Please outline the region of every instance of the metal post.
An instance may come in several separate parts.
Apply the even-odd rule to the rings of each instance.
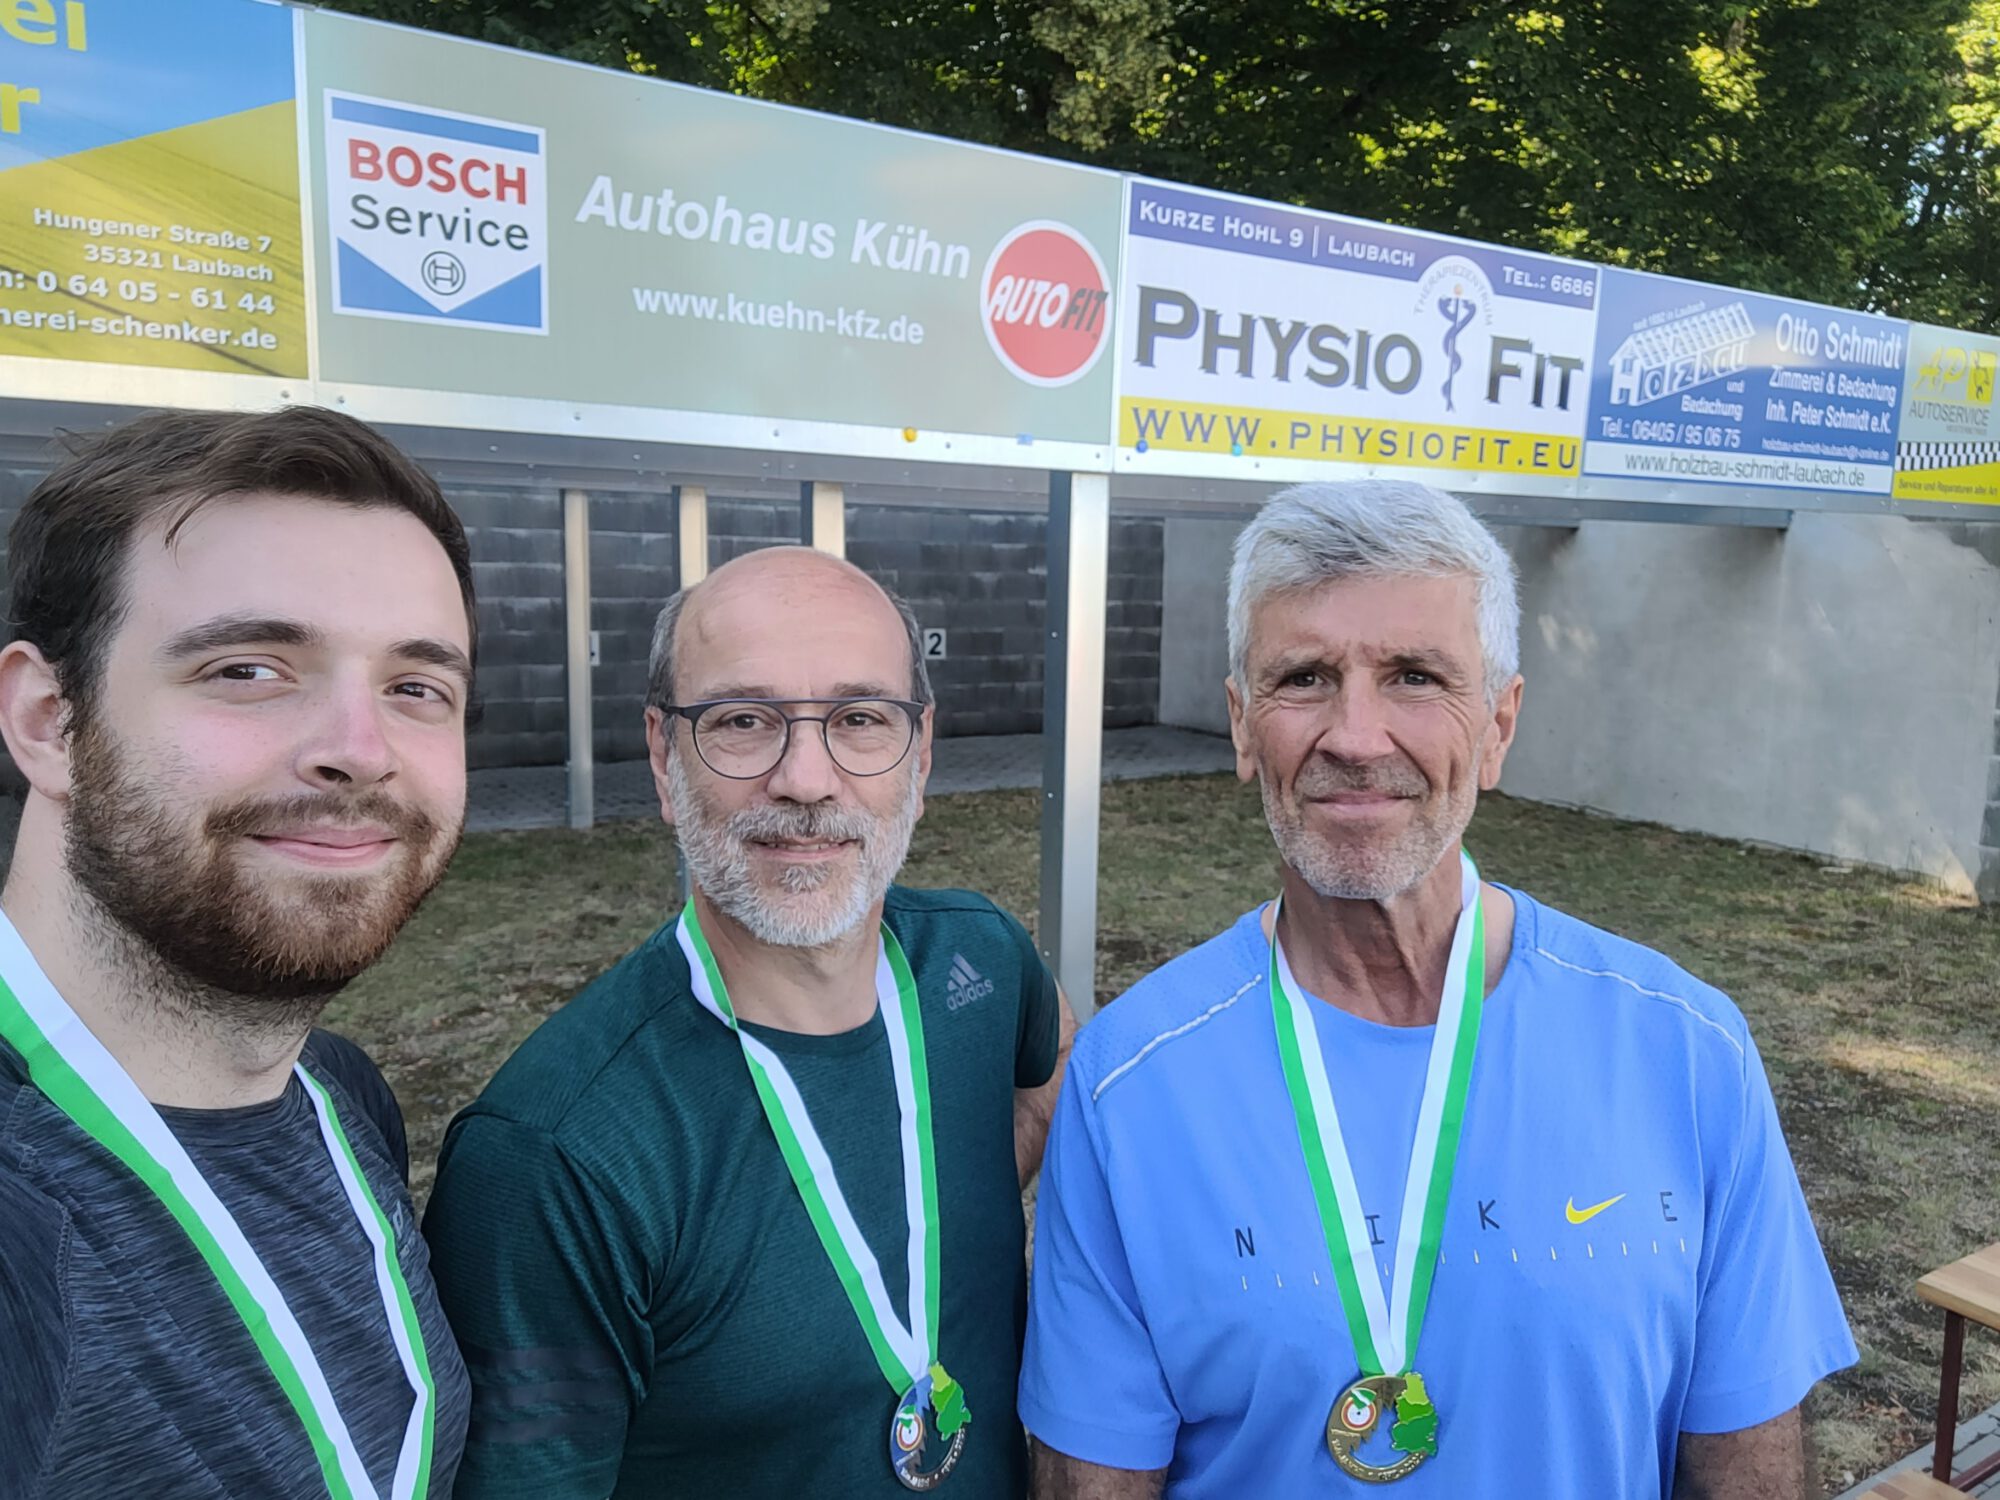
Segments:
[[[708,575],[710,558],[709,521],[706,488],[699,486],[675,486],[678,563],[677,588],[686,589],[703,580]],[[685,902],[692,894],[691,878],[676,839],[677,882],[681,900]]]
[[[563,493],[568,775],[567,780],[568,822],[572,828],[589,828],[594,821],[594,775],[590,633],[591,602],[588,497],[583,490],[567,489]]]
[[[1043,733],[1044,757],[1039,946],[1080,1018],[1087,1019],[1096,1009],[1095,954],[1108,548],[1109,475],[1056,473],[1051,475],[1047,548],[1047,627]]]
[[[841,557],[845,556],[844,491],[843,485],[823,482],[803,482],[801,486],[801,538],[805,545]]]
[[[708,497],[705,487],[682,485],[674,487],[678,560],[677,587],[684,590],[708,576],[710,555]]]

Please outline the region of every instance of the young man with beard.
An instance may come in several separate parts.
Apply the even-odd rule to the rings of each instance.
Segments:
[[[1240,777],[1257,780],[1281,859],[1279,898],[1142,981],[1084,1032],[1055,1122],[1040,1204],[1021,1413],[1036,1442],[1037,1500],[1345,1496],[1385,1483],[1416,1500],[1804,1500],[1811,1487],[1798,1407],[1815,1382],[1856,1357],[1744,1020],[1728,999],[1660,956],[1480,878],[1460,846],[1480,791],[1495,787],[1519,718],[1518,609],[1512,561],[1459,500],[1413,483],[1307,485],[1274,497],[1238,538],[1230,584],[1228,701]]]
[[[462,829],[474,606],[466,535],[433,482],[366,427],[327,411],[299,408],[266,415],[172,414],[142,419],[93,443],[38,486],[12,526],[8,553],[11,641],[0,653],[0,732],[28,786],[0,915],[0,1494],[14,1500],[448,1496],[469,1406],[464,1370],[436,1300],[407,1190],[402,1124],[382,1077],[354,1046],[312,1028],[325,1002],[380,955],[445,869]]]
[[[460,1500],[622,1496],[864,1500],[945,1485],[968,1500],[1012,1500],[1026,1489],[1025,1445],[1013,1406],[1026,1299],[1021,1188],[1038,1167],[1068,1031],[1067,1008],[1022,927],[979,895],[896,888],[930,766],[931,700],[914,618],[854,567],[815,551],[781,547],[737,559],[667,604],[655,634],[646,725],[663,815],[676,829],[695,892],[686,909],[542,1026],[450,1130],[426,1223],[443,1298],[473,1374],[474,1417]]]

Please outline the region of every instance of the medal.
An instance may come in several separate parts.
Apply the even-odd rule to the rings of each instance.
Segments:
[[[265,1266],[154,1106],[55,989],[10,921],[0,914],[0,1036],[21,1055],[37,1088],[74,1123],[134,1174],[179,1223],[228,1298],[306,1431],[333,1500],[380,1500],[311,1346]],[[397,1255],[394,1230],[366,1180],[327,1092],[302,1066],[293,1067],[315,1110],[322,1138],[351,1209],[373,1250],[374,1275],[392,1339],[414,1396],[390,1492],[393,1500],[410,1500],[429,1489],[436,1395],[421,1328]]]
[[[888,1385],[899,1398],[889,1427],[889,1455],[894,1475],[904,1487],[921,1493],[942,1484],[961,1459],[971,1418],[964,1389],[935,1360],[940,1309],[939,1216],[931,1105],[919,996],[906,956],[886,922],[881,927],[875,985],[896,1081],[907,1229],[908,1316],[900,1319],[889,1300],[880,1267],[853,1217],[797,1086],[777,1053],[740,1027],[691,898],[677,926],[696,1000],[736,1035],[764,1112],[796,1188]],[[922,1467],[927,1447],[945,1447],[929,1469]]]
[[[1421,1377],[1413,1372],[1405,1377],[1378,1375],[1364,1377],[1338,1396],[1326,1422],[1326,1443],[1337,1464],[1350,1476],[1372,1483],[1389,1483],[1409,1475],[1436,1451],[1437,1413],[1430,1403]],[[1377,1432],[1384,1419],[1392,1421],[1391,1446],[1397,1457],[1387,1465],[1371,1464],[1359,1456],[1358,1449]]]
[[[939,1486],[955,1469],[965,1445],[969,1414],[965,1406],[963,1389],[935,1363],[927,1374],[905,1394],[892,1420],[890,1432],[890,1458],[897,1478],[907,1490],[926,1492]],[[921,1467],[923,1451],[933,1433],[946,1447],[942,1458],[928,1471]]]
[[[1370,1254],[1371,1241],[1332,1095],[1311,1009],[1284,958],[1274,913],[1269,979],[1279,1052],[1306,1166],[1361,1375],[1338,1395],[1326,1421],[1326,1445],[1341,1471],[1366,1482],[1385,1483],[1406,1477],[1437,1451],[1439,1416],[1424,1381],[1411,1369],[1433,1279],[1462,1125],[1484,999],[1484,930],[1479,878],[1470,857],[1461,854],[1461,912],[1455,928],[1412,1146],[1387,1300]],[[1377,1451],[1386,1424],[1389,1448],[1387,1462],[1361,1456],[1364,1446]]]

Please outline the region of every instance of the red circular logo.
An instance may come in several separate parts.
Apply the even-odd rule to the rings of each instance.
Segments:
[[[1088,239],[1069,226],[1052,220],[1023,223],[1003,237],[989,258],[981,284],[983,326],[993,351],[1014,374],[1030,384],[1055,388],[1078,380],[1092,368],[1110,339],[1111,296],[1106,268]]]

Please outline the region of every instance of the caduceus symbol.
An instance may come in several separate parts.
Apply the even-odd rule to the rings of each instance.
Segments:
[[[1457,351],[1457,341],[1460,334],[1468,327],[1476,312],[1476,304],[1463,296],[1463,285],[1455,285],[1451,296],[1438,299],[1438,310],[1447,321],[1448,327],[1443,340],[1443,348],[1449,362],[1447,376],[1441,388],[1447,412],[1455,411],[1452,396],[1453,382],[1463,363]]]

